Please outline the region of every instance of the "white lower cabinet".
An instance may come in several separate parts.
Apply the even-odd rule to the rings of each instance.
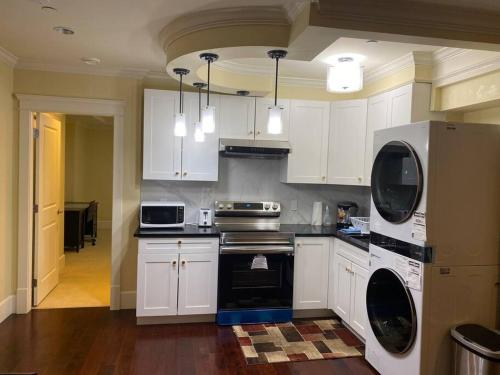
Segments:
[[[357,248],[338,239],[334,239],[333,256],[330,257],[328,308],[332,309],[337,315],[362,337],[365,338],[368,321],[366,307],[366,291],[368,279],[368,273],[369,257],[367,252]]]
[[[180,315],[215,314],[217,305],[218,246],[218,238],[197,239],[181,238],[172,239],[139,239],[137,287],[137,300],[136,313],[138,317]]]
[[[320,309],[327,308],[328,292],[328,265],[331,238],[315,237],[313,238],[303,237],[297,239],[296,244],[294,264],[294,280],[293,309],[297,310],[308,309]]]

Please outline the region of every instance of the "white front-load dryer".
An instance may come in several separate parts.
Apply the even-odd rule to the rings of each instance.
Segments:
[[[382,248],[370,244],[370,263],[369,278],[366,295],[368,322],[366,341],[366,359],[373,367],[383,375],[421,375],[421,329],[423,297],[423,263]]]

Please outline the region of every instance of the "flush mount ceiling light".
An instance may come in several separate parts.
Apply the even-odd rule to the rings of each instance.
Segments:
[[[202,127],[201,118],[201,89],[208,85],[204,84],[206,83],[198,82],[194,82],[193,86],[198,88],[198,120],[195,124],[195,128],[194,137],[195,142],[204,142],[205,140],[205,134]]]
[[[40,7],[43,12],[48,14],[56,12],[57,10],[56,8],[51,6],[45,5]]]
[[[199,57],[203,60],[207,61],[208,65],[207,88],[207,104],[202,110],[202,128],[204,133],[213,133],[215,130],[215,107],[210,105],[209,99],[210,97],[210,71],[211,63],[217,60],[219,56],[213,53],[202,53]]]
[[[85,58],[81,58],[81,61],[88,65],[96,65],[100,63],[102,61],[98,58],[94,57],[83,57]]]
[[[269,107],[269,113],[267,127],[267,132],[270,134],[282,134],[282,115],[283,107],[278,106],[277,101],[278,83],[279,65],[279,60],[287,56],[287,51],[283,50],[272,50],[267,53],[270,58],[276,60],[275,77],[275,89],[274,106]]]
[[[73,35],[75,32],[71,28],[63,26],[55,26],[57,27],[53,27],[53,30],[64,35]]]
[[[327,67],[327,91],[337,93],[349,93],[359,91],[363,88],[363,70],[360,62],[355,60],[353,57],[339,57],[335,65]]]
[[[239,96],[247,96],[251,93],[248,91],[244,90],[240,90],[235,93]]]
[[[182,84],[183,76],[189,73],[189,69],[178,68],[173,69],[174,73],[180,76],[179,93],[179,112],[175,114],[175,118],[174,135],[178,137],[182,137],[186,136],[187,131],[186,124],[186,119],[185,115],[183,111],[183,103]]]

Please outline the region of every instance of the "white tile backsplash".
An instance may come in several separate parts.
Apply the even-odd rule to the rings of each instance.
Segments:
[[[358,216],[368,216],[370,207],[370,191],[369,187],[330,185],[296,184],[285,184],[280,182],[280,160],[272,160],[225,158],[221,157],[219,161],[219,182],[160,181],[144,180],[141,184],[141,200],[179,200],[186,203],[186,223],[196,223],[199,208],[206,207],[212,208],[215,200],[269,200],[282,202],[281,222],[288,224],[310,224],[311,220],[313,201],[323,201],[323,208],[328,204],[334,222],[337,202],[347,200],[356,202],[359,206]],[[295,200],[297,204],[297,211],[292,210]]]

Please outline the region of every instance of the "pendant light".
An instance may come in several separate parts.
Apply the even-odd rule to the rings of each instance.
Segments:
[[[198,88],[198,120],[195,124],[194,141],[200,143],[205,141],[205,134],[202,127],[201,118],[201,89],[208,85],[204,84],[206,83],[198,82],[194,82],[193,86]]]
[[[202,117],[202,128],[204,133],[213,133],[215,130],[215,107],[210,105],[209,98],[210,100],[210,68],[211,64],[218,59],[218,55],[211,53],[200,53],[200,59],[207,61],[208,65],[207,88],[207,105],[203,108],[201,113]]]
[[[175,114],[175,118],[174,135],[178,137],[182,137],[186,136],[187,132],[186,123],[186,117],[183,111],[183,101],[182,86],[182,82],[183,76],[189,73],[189,69],[178,68],[173,69],[174,73],[180,76],[179,91],[179,112]]]
[[[327,91],[338,93],[349,93],[362,90],[363,86],[363,70],[359,61],[357,61],[352,57],[339,57],[335,66],[329,66],[327,72]]]
[[[286,57],[288,51],[282,50],[272,50],[267,53],[269,57],[276,60],[275,79],[275,91],[274,106],[269,107],[269,114],[267,128],[267,132],[270,134],[282,134],[282,115],[283,107],[278,106],[277,102],[278,82],[278,77],[279,59]]]

